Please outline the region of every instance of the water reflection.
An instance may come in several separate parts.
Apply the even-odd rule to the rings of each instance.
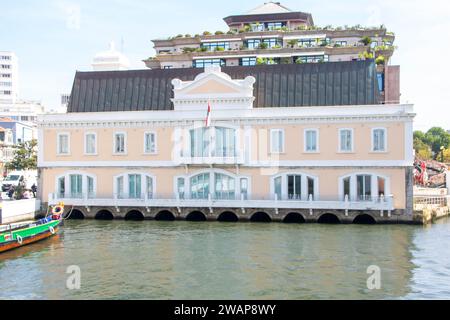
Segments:
[[[371,299],[449,297],[450,287],[450,259],[445,246],[439,245],[450,238],[450,223],[442,222],[430,228],[411,226],[378,226],[290,224],[164,222],[68,221],[59,237],[0,255],[0,299],[250,299]],[[71,291],[66,289],[66,268],[71,265],[79,265],[82,273],[81,290]],[[382,271],[382,290],[368,291],[366,269],[371,265],[378,265]]]

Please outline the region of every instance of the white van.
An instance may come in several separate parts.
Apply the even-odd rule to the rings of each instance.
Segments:
[[[34,185],[32,184],[37,184],[37,171],[33,170],[29,170],[31,171],[14,171],[10,172],[6,178],[2,181],[2,191],[5,192],[7,191],[13,186],[17,187],[20,183],[24,182],[25,186],[26,189],[30,189]]]

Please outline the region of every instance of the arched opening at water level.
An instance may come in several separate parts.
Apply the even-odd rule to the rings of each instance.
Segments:
[[[353,220],[353,224],[370,225],[376,224],[376,220],[371,216],[367,214],[360,214]]]
[[[137,210],[133,210],[129,212],[128,212],[125,217],[125,220],[130,221],[143,221],[145,218],[143,213]]]
[[[85,216],[82,211],[76,209],[72,209],[74,210],[67,212],[67,216],[64,217],[67,218],[70,220],[81,220],[85,219]]]
[[[101,210],[95,215],[95,219],[98,220],[113,220],[114,218],[113,214],[110,211],[106,210]]]
[[[175,221],[175,216],[172,212],[165,210],[167,211],[162,211],[158,213],[155,217],[155,220],[158,221]]]
[[[217,220],[220,222],[238,222],[239,220],[238,216],[235,213],[231,212],[222,212],[224,213],[220,214]]]
[[[205,221],[207,220],[205,215],[202,212],[198,211],[194,211],[187,215],[186,220],[186,221],[199,222]]]
[[[287,215],[286,216],[283,221],[285,223],[305,223],[306,221],[304,217],[300,214],[295,212],[292,212]]]
[[[321,224],[340,224],[341,222],[338,217],[334,214],[328,213],[321,215],[317,222]]]
[[[268,213],[262,212],[258,212],[254,214],[253,214],[250,219],[251,222],[268,223],[270,223],[272,220]]]

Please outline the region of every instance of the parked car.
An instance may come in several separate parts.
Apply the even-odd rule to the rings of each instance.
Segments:
[[[2,181],[2,191],[5,192],[9,190],[12,186],[16,187],[20,185],[19,184],[23,183],[25,187],[25,189],[27,189],[31,190],[33,185],[37,185],[37,171],[30,170],[32,171],[14,171],[10,172],[6,178]]]

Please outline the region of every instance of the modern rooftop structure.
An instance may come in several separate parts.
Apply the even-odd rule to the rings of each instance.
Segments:
[[[116,50],[114,42],[110,42],[110,47],[108,51],[101,52],[96,55],[93,60],[92,65],[93,71],[105,71],[124,70],[128,70],[130,65],[128,58],[120,52]]]
[[[399,80],[399,66],[390,66],[390,61],[395,49],[394,45],[395,35],[383,26],[371,27],[354,26],[336,27],[329,26],[321,27],[315,25],[311,14],[297,11],[293,11],[276,2],[268,2],[244,14],[229,16],[224,19],[228,27],[228,31],[205,32],[195,35],[179,35],[166,39],[153,40],[156,56],[143,60],[149,69],[203,68],[210,65],[225,67],[242,66],[251,66],[265,64],[294,64],[368,60],[375,60],[377,67],[378,86],[381,93],[381,103],[399,103],[400,99]]]

